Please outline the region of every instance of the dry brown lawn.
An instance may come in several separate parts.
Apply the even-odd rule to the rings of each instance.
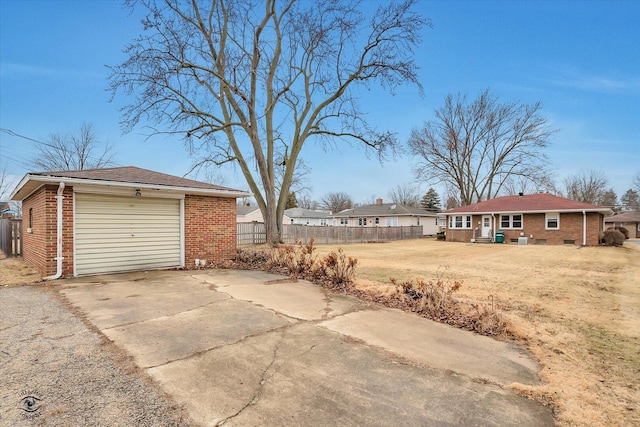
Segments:
[[[34,268],[25,263],[22,258],[8,258],[0,251],[0,286],[22,285],[40,281],[40,275]]]
[[[346,255],[358,258],[357,287],[370,292],[390,292],[389,277],[401,280],[421,279],[432,280],[446,268],[446,278],[464,282],[456,296],[463,300],[488,303],[493,299],[512,323],[516,332],[540,363],[543,385],[533,386],[514,384],[508,386],[521,393],[554,404],[558,425],[640,425],[640,245],[626,244],[621,248],[600,247],[488,245],[442,242],[429,239],[423,239],[380,244],[360,244],[344,246]],[[38,280],[38,274],[19,259],[0,259],[0,285],[29,283]],[[338,246],[316,246],[318,255],[324,255]]]
[[[605,247],[489,245],[457,243],[423,239],[379,244],[360,244],[343,247],[347,255],[358,258],[357,286],[364,289],[388,291],[390,277],[402,280],[434,278],[445,269],[449,279],[463,281],[462,289],[456,294],[459,299],[489,303],[493,299],[513,324],[516,332],[540,363],[543,384],[535,387],[512,383],[511,388],[525,394],[554,404],[558,425],[640,425],[640,246],[628,243],[621,248]],[[320,256],[338,247],[318,245],[317,250]]]

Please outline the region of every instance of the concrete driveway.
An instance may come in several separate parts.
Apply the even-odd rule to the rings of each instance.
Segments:
[[[332,293],[305,281],[293,282],[283,277],[254,271],[207,270],[146,272],[58,281],[61,293],[113,342],[130,353],[138,364],[178,402],[186,407],[195,421],[205,426],[356,425],[380,426],[455,425],[504,425],[537,426],[553,425],[551,409],[514,393],[508,387],[511,383],[537,384],[537,365],[517,346],[456,329],[399,311],[364,303],[353,297]]]

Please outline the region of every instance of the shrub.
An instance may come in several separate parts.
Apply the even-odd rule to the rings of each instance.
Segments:
[[[619,231],[624,235],[625,239],[629,239],[629,230],[626,228],[621,226],[618,226],[614,227],[614,229]]]
[[[341,248],[328,254],[322,258],[318,258],[315,254],[315,248],[313,238],[306,245],[299,242],[293,244],[279,245],[266,251],[239,251],[233,261],[240,267],[264,270],[306,280],[325,285],[336,287],[342,287],[352,284],[355,280],[355,270],[357,263],[357,259],[346,256]]]
[[[603,234],[602,243],[607,246],[622,246],[624,243],[625,237],[623,233],[617,230],[613,229],[607,229]]]
[[[351,284],[355,281],[355,270],[357,263],[357,259],[352,257],[347,257],[344,253],[343,249],[341,247],[336,251],[332,251],[323,258],[317,266],[322,269],[323,275],[328,281],[328,283],[334,286],[345,286]]]
[[[462,282],[454,280],[449,280],[439,271],[434,280],[426,281],[418,279],[413,281],[398,282],[394,277],[390,279],[391,283],[397,287],[401,300],[398,304],[390,304],[402,308],[406,308],[425,317],[436,321],[479,333],[484,335],[493,336],[510,337],[514,335],[511,324],[499,310],[492,296],[489,304],[479,302],[471,303],[458,300],[453,296],[462,286]]]
[[[233,258],[233,261],[246,266],[259,266],[266,262],[269,258],[268,254],[263,251],[257,250],[251,250],[237,249],[236,254]]]

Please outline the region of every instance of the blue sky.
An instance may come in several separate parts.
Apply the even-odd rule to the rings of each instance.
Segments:
[[[539,102],[552,127],[560,130],[552,138],[548,154],[556,170],[555,182],[560,183],[565,176],[590,168],[603,171],[619,197],[630,187],[632,177],[640,168],[640,1],[531,1],[513,2],[421,1],[417,8],[433,22],[433,28],[424,30],[423,42],[416,55],[426,96],[420,97],[414,87],[401,87],[394,96],[375,88],[364,94],[362,102],[374,123],[396,133],[404,143],[412,129],[433,118],[433,110],[441,105],[447,93],[466,92],[472,99],[487,87],[503,101]],[[91,122],[100,138],[114,145],[118,165],[132,165],[181,176],[189,170],[191,162],[180,141],[161,137],[145,138],[143,128],[121,135],[118,108],[128,101],[123,95],[108,103],[106,64],[115,65],[125,59],[121,49],[141,31],[139,16],[129,14],[117,1],[34,1],[0,0],[0,127],[42,141],[52,132],[76,131],[82,122]],[[416,182],[410,167],[417,161],[407,156],[380,164],[374,157],[367,159],[359,149],[346,147],[328,153],[310,143],[301,154],[312,169],[308,178],[309,196],[317,200],[328,192],[345,191],[358,203],[386,196],[396,186]],[[36,153],[35,143],[0,131],[0,167],[19,177],[32,170],[31,162]],[[247,188],[239,171],[228,168],[221,171],[219,184],[241,189]],[[429,185],[417,183],[424,192]]]

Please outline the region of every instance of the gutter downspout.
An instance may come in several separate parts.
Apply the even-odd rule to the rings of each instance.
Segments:
[[[492,229],[491,234],[491,239],[492,243],[495,243],[495,235],[497,230],[496,229],[496,225],[494,213],[491,213],[491,227]]]
[[[582,246],[586,246],[587,236],[587,220],[586,211],[584,210],[582,211],[583,215],[583,242]]]
[[[54,259],[57,261],[57,265],[56,274],[52,276],[46,277],[45,276],[44,280],[56,280],[62,276],[63,256],[63,200],[64,198],[63,193],[65,186],[65,182],[60,182],[58,188],[56,197],[57,203],[57,255]]]

